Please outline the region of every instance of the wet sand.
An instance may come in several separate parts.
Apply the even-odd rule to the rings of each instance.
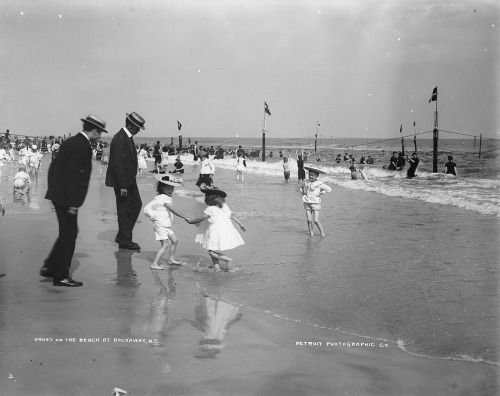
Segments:
[[[98,177],[98,167],[96,162],[88,197],[79,214],[79,235],[72,267],[73,277],[85,284],[80,288],[58,288],[37,274],[57,235],[57,220],[49,202],[43,199],[46,188],[46,162],[28,205],[23,207],[19,202],[8,206],[6,215],[0,218],[0,273],[6,275],[0,278],[0,395],[108,395],[116,387],[126,390],[129,395],[405,395],[492,395],[498,393],[498,367],[483,364],[423,358],[406,354],[395,345],[350,336],[334,331],[301,324],[243,307],[237,307],[204,295],[196,285],[200,277],[229,277],[237,275],[224,273],[211,274],[192,271],[196,262],[208,260],[205,251],[193,242],[193,227],[177,219],[174,228],[180,240],[178,255],[188,265],[163,271],[150,271],[149,265],[159,245],[155,242],[149,221],[142,215],[133,233],[143,249],[140,253],[120,251],[113,241],[117,227],[113,192]],[[175,196],[175,206],[187,213],[193,213],[193,200]],[[155,194],[148,186],[140,185],[143,204],[147,203]],[[266,229],[249,219],[248,228]],[[2,191],[6,192],[5,167]]]

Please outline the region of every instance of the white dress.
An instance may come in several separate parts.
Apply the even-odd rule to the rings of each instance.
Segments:
[[[229,250],[244,244],[244,242],[241,236],[234,226],[231,220],[231,212],[228,206],[224,204],[223,209],[216,206],[208,206],[203,213],[211,217],[202,222],[202,228],[199,234],[196,235],[195,242],[200,243],[206,250],[220,251]]]
[[[147,165],[146,160],[147,155],[148,155],[146,150],[142,149],[141,149],[138,154],[138,168],[141,169],[147,169]]]

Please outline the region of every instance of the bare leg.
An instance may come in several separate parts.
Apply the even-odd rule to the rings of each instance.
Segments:
[[[166,240],[162,240],[160,241],[161,245],[161,247],[157,253],[155,258],[151,266],[149,267],[152,269],[165,269],[167,268],[163,266],[158,264],[159,261],[162,257],[168,248],[169,244],[169,240],[168,239]]]
[[[209,266],[208,268],[218,268],[219,266],[219,256],[216,252],[209,250],[208,252],[211,258],[212,258],[213,266]]]
[[[323,227],[319,220],[319,212],[320,211],[316,210],[314,212],[314,222],[317,226],[320,232],[321,236],[326,236],[324,232]]]
[[[178,242],[178,238],[174,235],[176,234],[171,234],[169,237],[169,238],[171,242],[171,246],[169,259],[169,263],[172,264],[179,265],[182,263],[179,261],[175,260],[175,253],[177,248]]]
[[[306,210],[306,214],[308,229],[311,237],[312,235],[313,237],[313,215],[311,210]]]

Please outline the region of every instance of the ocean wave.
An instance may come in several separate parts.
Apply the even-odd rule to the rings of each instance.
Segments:
[[[368,180],[351,180],[349,167],[348,163],[333,164],[317,163],[307,163],[306,166],[312,166],[324,172],[322,178],[325,182],[348,189],[372,192],[392,197],[418,200],[434,204],[449,205],[493,216],[500,217],[500,198],[498,191],[500,180],[459,177],[447,174],[418,171],[416,179],[406,179],[406,171],[391,171],[382,168],[377,165],[370,165],[363,167]],[[245,172],[268,176],[281,176],[283,171],[282,161],[263,162],[258,159],[247,159]],[[232,170],[236,168],[236,162],[234,158],[227,157],[223,159],[212,160],[216,167]],[[187,165],[196,165],[192,155],[184,155],[181,160]],[[295,158],[290,158],[290,169],[292,173],[297,171],[297,162]]]

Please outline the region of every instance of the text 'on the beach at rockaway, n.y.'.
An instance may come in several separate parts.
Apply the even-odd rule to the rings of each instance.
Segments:
[[[57,343],[115,343],[138,344],[158,344],[160,340],[153,338],[119,338],[115,337],[83,338],[74,337],[70,338],[60,338],[42,337],[40,338],[34,338],[34,342]]]

